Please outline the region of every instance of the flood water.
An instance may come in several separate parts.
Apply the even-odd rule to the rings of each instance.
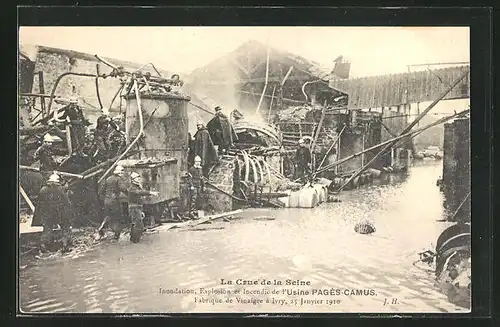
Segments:
[[[166,231],[144,236],[140,243],[132,244],[125,236],[117,242],[106,241],[78,258],[58,258],[37,261],[31,266],[20,271],[20,309],[26,313],[57,312],[133,313],[142,312],[283,312],[431,312],[456,312],[462,310],[449,303],[433,284],[434,273],[412,264],[418,258],[418,252],[431,248],[438,236],[448,225],[437,220],[443,219],[443,199],[435,182],[442,173],[442,161],[420,163],[411,168],[408,177],[341,193],[341,203],[324,203],[313,209],[252,209],[241,214],[240,219],[214,224],[221,228],[202,231]],[[233,304],[221,305],[194,303],[193,297],[185,294],[167,295],[161,293],[161,289],[180,289],[221,288],[220,278],[229,279],[308,279],[316,287],[371,288],[378,294],[373,298],[343,297],[337,308],[320,306],[291,308]],[[374,223],[377,231],[371,235],[361,235],[354,232],[354,224],[362,219],[368,219]],[[382,306],[383,299],[398,297],[398,304]],[[256,220],[265,216],[273,220]]]

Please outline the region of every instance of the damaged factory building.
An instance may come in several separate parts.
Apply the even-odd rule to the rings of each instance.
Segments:
[[[147,211],[159,220],[179,219],[187,209],[188,187],[187,178],[190,137],[196,133],[195,123],[199,118],[206,122],[213,117],[213,108],[219,104],[229,117],[236,136],[232,148],[209,170],[204,195],[205,212],[219,213],[247,206],[296,207],[313,207],[328,199],[332,192],[355,188],[392,173],[404,172],[412,162],[413,142],[408,129],[412,90],[407,74],[349,79],[350,64],[341,56],[334,60],[333,68],[326,70],[310,60],[250,40],[227,55],[183,77],[182,89],[173,91],[171,73],[157,70],[153,64],[141,65],[64,50],[42,47],[33,47],[21,52],[20,61],[21,185],[26,187],[27,198],[35,197],[40,181],[30,158],[43,136],[51,127],[46,124],[60,107],[68,103],[68,97],[75,95],[81,99],[81,106],[90,120],[96,120],[102,107],[109,107],[110,112],[123,118],[127,149],[94,168],[88,165],[67,171],[66,177],[75,179],[69,185],[85,185],[87,195],[119,164],[128,169],[141,172],[147,189],[158,190],[161,194]],[[305,179],[297,178],[294,158],[299,141],[306,143],[311,152],[311,161]],[[59,154],[66,165],[71,155],[66,133],[60,133]],[[99,212],[87,213],[89,206],[84,205],[86,220],[99,221]],[[441,89],[437,86],[424,96],[432,100]],[[135,91],[134,81],[140,88]],[[64,172],[62,164],[57,170]],[[77,189],[73,194],[83,193]]]

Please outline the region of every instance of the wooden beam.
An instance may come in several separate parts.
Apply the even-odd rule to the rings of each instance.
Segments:
[[[307,102],[303,101],[295,100],[291,99],[284,98],[281,100],[296,103],[298,103],[303,104]],[[260,96],[260,94],[254,92],[242,91],[236,91],[237,93],[241,93],[253,95]],[[264,97],[271,98],[273,97],[269,95],[264,95]]]

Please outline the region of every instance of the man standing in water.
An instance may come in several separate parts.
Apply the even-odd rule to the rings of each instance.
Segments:
[[[188,174],[188,182],[190,187],[189,212],[190,216],[193,218],[195,217],[195,213],[200,210],[203,210],[204,200],[203,202],[204,190],[204,180],[201,163],[201,158],[197,155],[194,160],[194,165],[189,169]]]
[[[299,139],[299,146],[296,151],[295,156],[295,179],[301,179],[302,182],[305,182],[306,177],[309,172],[309,168],[311,163],[311,152],[309,148],[303,139]]]
[[[202,121],[197,121],[197,131],[194,137],[194,155],[200,157],[204,176],[208,178],[208,173],[211,167],[218,162],[219,158],[218,157],[217,152],[213,143],[210,135],[208,131],[205,127]]]
[[[142,184],[142,180],[141,176],[137,173],[134,172],[130,174],[131,180],[131,184],[128,190],[128,195],[129,215],[131,220],[131,224],[130,239],[133,243],[138,243],[143,235],[144,229],[144,225],[143,220],[144,216],[143,211],[143,203],[144,205],[143,197],[152,195],[157,196],[160,192],[150,191],[144,190]]]
[[[52,174],[45,185],[40,191],[32,222],[32,226],[43,226],[43,231],[41,239],[41,251],[46,252],[54,242],[54,235],[53,230],[59,226],[62,234],[62,252],[69,252],[71,243],[71,228],[74,217],[71,203],[60,182],[58,174]]]
[[[124,215],[122,202],[127,192],[127,186],[123,179],[124,172],[122,166],[118,165],[111,176],[106,179],[99,190],[100,197],[104,199],[104,213],[105,217],[98,231],[100,237],[104,236],[104,228],[109,221],[111,223],[111,227],[115,234],[113,238],[119,239],[121,232],[123,228],[123,224],[125,219]]]

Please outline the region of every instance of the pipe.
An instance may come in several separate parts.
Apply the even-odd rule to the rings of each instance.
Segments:
[[[50,97],[47,113],[48,114],[50,114],[52,106],[56,89],[62,78],[71,75],[85,77],[91,77],[95,79],[96,75],[83,73],[67,72],[62,74],[56,79],[56,80],[53,87],[51,92]],[[107,75],[99,75],[98,77],[104,78]],[[38,123],[39,121],[35,123],[34,124],[34,125]]]
[[[295,66],[291,66],[285,76],[281,83],[281,86],[283,86],[286,81],[291,73],[294,67]]]
[[[467,71],[456,79],[452,85],[448,88],[421,113],[419,117],[418,117],[403,130],[400,135],[410,132],[413,127],[444,97],[457,85],[470,73]],[[394,140],[388,144],[373,157],[368,163],[364,165],[354,174],[350,177],[346,183],[339,188],[340,192],[349,182],[355,178],[368,167],[377,159],[390,148],[395,144],[397,140]]]
[[[73,152],[72,148],[71,133],[69,123],[70,123],[70,119],[71,118],[67,117],[67,122],[69,122],[65,125],[66,137],[67,144],[68,150],[68,154],[70,157]]]
[[[153,64],[154,63],[147,63],[137,70],[134,72],[136,73],[140,71],[144,68],[149,65],[151,65],[155,71],[158,75],[159,77],[163,77],[162,76],[158,70]]]
[[[95,58],[103,63],[108,66],[114,69],[118,69],[118,67],[101,58],[100,58],[96,53]]]
[[[28,196],[21,185],[20,183],[19,185],[19,189],[21,194],[25,200],[32,211],[33,212],[35,211],[35,207],[32,202],[29,198]]]
[[[466,236],[467,236],[471,237],[471,233],[467,232],[466,233],[462,233],[454,236],[445,241],[437,251],[439,254],[443,248],[452,241],[459,238]]]
[[[99,88],[99,63],[97,63],[96,66],[96,79],[95,77],[96,92],[97,98],[101,109],[103,109],[103,107],[100,95]]]
[[[254,156],[253,158],[258,169],[258,174],[260,177],[259,182],[263,183],[264,179],[264,173],[261,165],[258,158]]]
[[[113,97],[109,106],[109,108],[110,110],[115,100],[118,95],[119,94],[120,94],[124,87],[124,85],[121,85],[119,89],[118,87],[118,89],[114,96]]]
[[[326,107],[324,106],[322,109],[322,114],[319,122],[316,128],[316,132],[312,143],[310,151],[312,156],[314,153],[314,149],[322,127],[325,116],[325,111]]]
[[[266,68],[265,82],[263,90],[257,107],[256,112],[257,113],[258,113],[266,91],[268,83],[269,65],[269,59],[270,49],[268,45],[267,51]]]
[[[459,113],[443,118],[421,128],[396,137],[383,142],[366,149],[365,150],[354,154],[328,165],[317,171],[317,173],[323,172],[328,170],[340,164],[358,156],[362,154],[373,150],[393,142],[420,132],[427,129],[432,127],[443,123],[460,115],[462,115],[470,111],[470,108]]]
[[[271,172],[269,164],[264,160],[263,163],[266,169],[266,170],[268,177],[270,193],[272,192],[272,185]]]
[[[339,140],[347,125],[344,124],[343,128],[342,129],[337,137],[334,142],[333,142],[323,158],[320,164],[316,170],[316,172],[320,169],[321,169],[322,166],[328,155]],[[317,173],[316,173],[313,176],[313,178],[315,178]]]
[[[271,116],[272,106],[274,98],[274,96],[276,89],[276,84],[273,89],[272,96],[271,95],[271,100],[268,112],[268,123],[271,119]]]
[[[256,165],[254,161],[250,156],[249,159],[249,160],[252,166],[252,167],[254,182],[256,185],[258,182],[258,175]]]
[[[242,152],[244,158],[245,166],[245,176],[244,181],[247,183],[249,181],[249,177],[250,165],[248,155],[246,152],[247,151],[242,151]]]
[[[305,82],[302,87],[301,89],[306,99],[306,102],[310,101],[309,100],[307,94],[305,92],[305,86],[309,84],[320,82],[323,80],[320,79],[318,80]]]
[[[58,171],[54,171],[54,173],[55,173],[62,176],[75,177],[79,179],[83,179],[84,176],[80,174],[76,174],[65,172]]]
[[[139,117],[140,125],[140,129],[138,134],[136,137],[130,144],[127,148],[118,158],[101,177],[98,181],[100,184],[109,173],[126,154],[139,140],[142,136],[144,131],[143,128],[143,120],[141,103],[140,96],[138,89],[137,81],[135,79],[134,81],[134,87],[136,95],[137,103],[137,108]]]
[[[187,102],[191,105],[203,111],[212,115],[214,115],[214,113],[203,108],[190,102]]]

